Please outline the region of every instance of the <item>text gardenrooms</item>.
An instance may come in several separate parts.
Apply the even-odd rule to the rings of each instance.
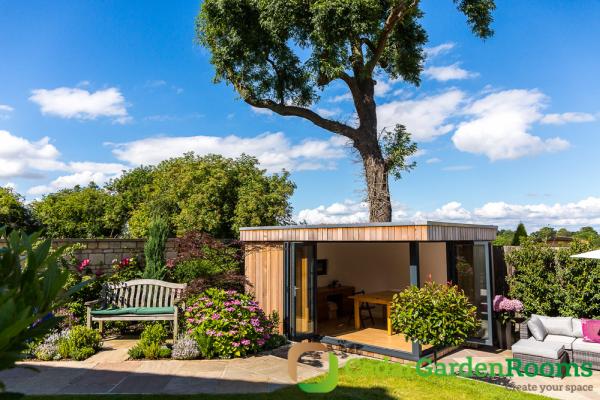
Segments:
[[[523,363],[520,359],[509,358],[505,359],[505,363],[497,362],[481,362],[473,363],[472,357],[466,357],[467,361],[462,363],[454,362],[447,363],[439,362],[432,364],[432,359],[428,357],[424,357],[418,360],[416,367],[416,371],[419,376],[427,377],[433,375],[459,375],[467,377],[475,376],[478,377],[504,377],[525,376],[532,377],[537,376],[556,377],[561,376],[590,377],[592,374],[592,364],[587,362],[581,364],[567,363],[556,363],[548,362],[540,364],[534,363]]]

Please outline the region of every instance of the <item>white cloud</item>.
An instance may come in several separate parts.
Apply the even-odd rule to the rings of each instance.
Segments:
[[[428,96],[421,99],[413,100],[402,100],[389,102],[378,107],[378,127],[381,131],[384,127],[391,128],[397,123],[405,125],[416,141],[429,141],[434,139],[435,137],[443,135],[449,132],[454,128],[453,124],[448,122],[448,119],[454,115],[465,98],[465,94],[461,91],[457,89],[453,89],[440,94]]]
[[[56,169],[62,165],[56,160],[60,153],[53,145],[49,143],[50,139],[47,136],[37,141],[31,141],[27,139],[13,135],[9,132],[4,130],[0,130],[0,157],[0,178],[7,178],[21,177],[30,178],[40,176],[40,171]]]
[[[67,188],[71,188],[77,185],[85,186],[92,182],[101,185],[113,178],[120,176],[123,170],[127,168],[125,165],[116,163],[77,162],[71,162],[66,165],[64,170],[74,172],[71,174],[60,176],[47,184],[34,186],[28,189],[27,193],[31,195],[40,195]]]
[[[565,113],[557,113],[547,114],[543,116],[540,122],[544,124],[551,124],[562,125],[568,123],[592,122],[597,119],[593,114],[578,112],[567,112]]]
[[[442,161],[440,158],[434,157],[433,158],[427,159],[426,162],[427,164],[431,164],[438,163]]]
[[[547,97],[537,90],[506,90],[500,92],[492,93],[472,103],[463,110],[465,114],[473,118],[469,121],[461,123],[452,138],[453,143],[459,150],[472,153],[485,155],[492,161],[503,159],[514,159],[543,152],[553,152],[566,149],[570,145],[567,141],[557,137],[548,139],[543,139],[529,133],[531,126],[542,118],[541,109],[546,105]]]
[[[3,187],[9,189],[15,190],[17,186],[16,185],[14,182],[8,182],[4,184]]]
[[[351,101],[352,99],[352,94],[349,92],[348,92],[341,95],[337,95],[327,100],[328,102],[337,103],[347,101]]]
[[[92,120],[101,117],[109,117],[118,123],[125,123],[131,120],[127,112],[124,97],[117,88],[110,88],[93,92],[78,88],[61,87],[54,89],[37,89],[32,91],[32,96],[28,99],[39,105],[42,113],[70,119]]]
[[[192,151],[199,155],[214,154],[220,154],[227,157],[237,157],[243,153],[257,157],[262,167],[271,172],[277,172],[284,168],[291,171],[325,169],[335,168],[335,161],[346,156],[347,140],[342,137],[334,135],[328,140],[309,139],[297,144],[292,144],[282,132],[267,133],[254,137],[241,137],[233,135],[222,137],[214,136],[160,137],[148,138],[124,143],[108,144],[114,146],[113,153],[117,159],[136,165],[143,164],[156,164],[168,158],[181,156],[185,152]]]
[[[336,116],[342,113],[342,110],[339,108],[328,109],[326,108],[316,108],[314,111],[325,118],[331,118]]]
[[[454,171],[458,172],[459,171],[464,171],[471,170],[473,167],[469,165],[457,165],[455,166],[451,166],[443,167],[442,170],[445,171],[453,172]]]
[[[0,112],[10,112],[14,111],[14,108],[8,105],[2,104],[0,104]]]
[[[265,115],[270,116],[274,115],[274,112],[269,109],[265,108],[260,108],[252,106],[250,106],[251,111],[256,114],[259,115]]]
[[[486,203],[470,210],[457,201],[451,201],[431,211],[421,210],[409,211],[405,206],[394,204],[393,222],[409,221],[415,223],[422,223],[426,221],[440,221],[497,225],[501,228],[510,228],[514,229],[519,222],[523,222],[530,231],[545,226],[575,228],[586,226],[600,227],[600,197],[590,197],[575,202],[547,204],[543,203],[533,204],[513,204],[500,201]],[[310,224],[329,223],[359,223],[368,221],[368,203],[345,200],[328,206],[322,205],[312,209],[305,209],[300,211],[295,218],[299,223],[305,221]]]
[[[443,54],[447,53],[455,47],[455,43],[449,42],[441,44],[440,45],[424,49],[425,54],[427,58],[432,58],[437,56]]]
[[[451,65],[445,66],[432,66],[428,67],[423,71],[424,75],[431,79],[444,82],[451,80],[462,80],[477,77],[478,75],[477,73],[471,72],[461,68],[459,62]]]
[[[388,81],[383,78],[379,78],[374,88],[374,92],[375,96],[380,97],[384,96],[391,90],[393,86],[392,82]]]

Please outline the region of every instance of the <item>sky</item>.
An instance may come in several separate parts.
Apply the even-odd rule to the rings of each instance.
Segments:
[[[294,220],[312,223],[363,222],[369,219],[360,160],[344,140],[303,120],[250,108],[224,83],[214,85],[209,53],[194,41],[194,20],[201,4],[197,1],[37,1],[19,2],[0,0],[0,186],[11,186],[30,201],[57,190],[92,181],[101,184],[140,164],[153,164],[191,150],[199,154],[219,153],[232,158],[244,153],[256,156],[269,174],[288,170],[298,187],[292,199]],[[423,0],[423,23],[429,35],[425,67],[420,87],[378,76],[376,89],[379,129],[399,123],[406,125],[419,147],[416,169],[390,184],[395,221],[442,221],[484,223],[512,229],[521,220],[532,230],[547,225],[572,229],[588,225],[600,228],[599,147],[600,143],[600,2],[543,1],[500,1],[494,16],[495,36],[484,41],[473,36],[451,0]],[[351,123],[354,111],[345,86],[336,82],[321,94],[321,101],[312,108],[326,117]]]

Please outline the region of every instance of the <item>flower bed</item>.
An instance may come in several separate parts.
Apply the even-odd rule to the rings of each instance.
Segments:
[[[47,361],[67,359],[82,361],[97,353],[102,347],[101,337],[98,332],[84,326],[75,326],[71,329],[65,330],[48,335],[33,351],[33,355],[40,360]]]
[[[197,342],[201,353],[204,358],[228,358],[245,356],[268,348],[273,339],[275,324],[273,318],[269,318],[254,300],[252,296],[231,290],[227,291],[212,288],[205,291],[199,295],[190,297],[187,301],[189,305],[185,311],[187,333]]]

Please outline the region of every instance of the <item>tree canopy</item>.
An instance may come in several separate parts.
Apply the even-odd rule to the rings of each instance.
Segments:
[[[32,204],[33,212],[45,228],[47,236],[60,238],[125,237],[146,237],[152,221],[156,215],[164,216],[167,221],[170,235],[180,235],[192,230],[199,230],[220,238],[235,238],[239,227],[254,225],[275,225],[289,222],[291,218],[291,208],[289,200],[295,188],[287,173],[267,175],[265,170],[260,169],[256,159],[246,156],[233,159],[212,155],[202,157],[189,153],[181,157],[169,159],[155,166],[141,166],[124,172],[122,176],[101,187],[92,183],[88,186],[62,190],[45,196]]]
[[[10,188],[4,187],[0,187],[0,227],[5,226],[9,232],[14,229],[22,229],[29,233],[30,233],[40,227],[37,222],[33,217],[29,208],[25,206],[23,197]]]
[[[410,141],[410,136],[403,125],[378,128],[374,90],[378,78],[386,76],[391,79],[400,79],[418,86],[425,56],[423,47],[427,41],[427,35],[421,21],[423,14],[418,0],[205,0],[196,22],[197,39],[211,52],[211,62],[215,69],[215,82],[225,81],[231,83],[242,99],[252,106],[269,109],[283,116],[299,116],[328,131],[347,137],[361,156],[367,185],[367,193],[371,221],[388,221],[392,218],[388,179],[389,172],[398,179],[401,172],[410,170],[414,164],[404,162],[416,149]],[[320,92],[328,85],[338,80],[344,83],[352,96],[358,121],[355,125],[327,118],[314,111],[311,107],[319,101]],[[486,38],[492,35],[491,23],[494,0],[454,0],[458,10],[466,16],[467,23],[476,36]],[[381,133],[384,128],[389,132],[384,144]]]

